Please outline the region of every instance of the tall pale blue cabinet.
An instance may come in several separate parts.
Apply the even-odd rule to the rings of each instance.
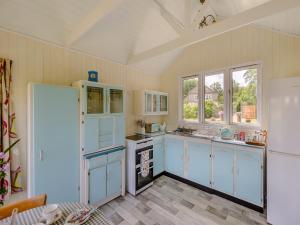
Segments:
[[[98,206],[107,202],[125,193],[125,132],[124,109],[124,88],[99,83],[84,81],[73,82],[73,87],[60,86],[41,84],[29,84],[28,89],[28,174],[29,196],[44,193],[48,194],[48,203],[71,202],[81,202]]]
[[[106,84],[86,81],[78,81],[72,84],[80,90],[80,104],[79,108],[80,116],[78,122],[80,125],[80,145],[79,149],[80,153],[80,182],[81,186],[80,197],[81,201],[88,204],[101,205],[125,193],[125,131],[124,108],[124,92],[123,88]]]
[[[79,115],[78,106],[79,90],[75,88],[69,87],[40,84],[29,84],[28,89],[28,169],[28,191],[30,196],[46,193],[48,196],[48,203],[55,203],[73,201],[79,201],[79,128],[78,121]]]

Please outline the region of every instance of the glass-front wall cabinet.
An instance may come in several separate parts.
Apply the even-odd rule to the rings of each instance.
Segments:
[[[109,103],[110,113],[123,113],[123,98],[124,100],[123,90],[119,89],[110,88],[109,91],[109,96],[110,100]]]
[[[87,114],[100,114],[104,113],[105,109],[104,110],[105,100],[105,96],[104,92],[105,92],[103,87],[97,87],[87,86]]]
[[[168,96],[166,95],[160,95],[160,112],[168,112]]]
[[[146,102],[145,107],[145,112],[148,113],[152,113],[153,99],[152,100],[153,96],[152,98],[153,95],[150,93],[145,93],[145,97],[146,101],[144,102]]]

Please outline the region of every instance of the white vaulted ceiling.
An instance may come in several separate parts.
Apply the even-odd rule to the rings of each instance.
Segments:
[[[131,56],[140,54],[146,51],[168,43],[181,37],[181,28],[186,24],[186,1],[190,1],[189,19],[192,27],[191,29],[197,30],[198,22],[202,17],[203,12],[217,16],[217,22],[219,22],[257,6],[264,4],[271,0],[208,0],[203,7],[198,0],[155,0],[131,0],[97,0],[0,0],[0,28],[27,35],[73,49],[121,63],[126,64]],[[132,65],[150,73],[159,74],[180,54],[183,48],[175,48],[173,50],[151,57]],[[286,25],[293,21],[299,21],[300,10],[296,9],[288,14],[277,15],[258,22],[258,24],[300,35],[300,24]],[[105,14],[101,10],[101,6],[108,6]],[[167,10],[168,19],[162,11],[161,6]],[[203,28],[203,33],[207,32]]]

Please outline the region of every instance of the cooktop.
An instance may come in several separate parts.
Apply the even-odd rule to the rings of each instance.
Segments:
[[[136,135],[127,136],[126,139],[127,139],[135,141],[144,140],[142,139],[151,138],[149,136],[140,134],[134,134]]]

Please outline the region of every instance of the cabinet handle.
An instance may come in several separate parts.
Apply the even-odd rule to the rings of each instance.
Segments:
[[[40,156],[39,154],[40,161],[44,161],[44,151],[42,150],[40,150]]]

